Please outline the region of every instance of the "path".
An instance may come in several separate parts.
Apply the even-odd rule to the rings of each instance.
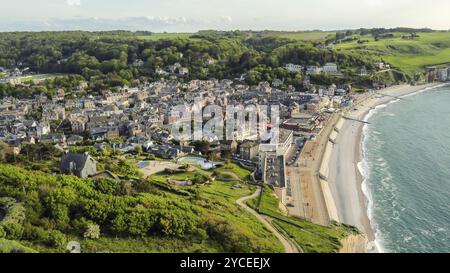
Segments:
[[[299,253],[299,251],[295,245],[288,239],[283,236],[278,230],[274,228],[270,222],[268,221],[262,216],[254,210],[245,204],[248,200],[256,198],[261,194],[261,189],[259,186],[258,189],[251,196],[247,196],[240,199],[236,201],[237,204],[245,209],[255,216],[267,229],[273,233],[282,244],[284,246],[286,254],[287,253]]]

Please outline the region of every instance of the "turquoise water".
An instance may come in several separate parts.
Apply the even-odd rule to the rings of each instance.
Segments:
[[[213,162],[212,162],[208,160],[201,157],[195,157],[187,156],[189,157],[185,157],[178,159],[177,163],[180,164],[185,164],[198,165],[204,170],[209,170],[214,168],[221,164]]]
[[[369,216],[377,234],[377,244],[381,251],[388,252],[450,252],[450,86],[446,86],[405,97],[405,101],[398,101],[379,107],[371,113],[368,119],[372,124],[364,127],[365,137],[362,148],[363,158],[361,165],[362,171],[366,178],[364,186],[369,198]]]

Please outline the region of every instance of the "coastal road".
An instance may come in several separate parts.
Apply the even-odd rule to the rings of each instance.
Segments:
[[[340,116],[339,114],[333,114],[327,122],[325,126],[317,136],[315,141],[307,141],[297,162],[298,166],[287,167],[287,174],[290,180],[291,190],[294,206],[288,209],[291,215],[306,219],[314,223],[325,226],[330,225],[330,216],[327,208],[325,199],[320,182],[319,173],[322,162],[330,135]]]
[[[282,244],[285,249],[286,254],[287,253],[299,253],[299,251],[293,242],[290,241],[290,239],[286,238],[275,228],[271,224],[269,219],[267,219],[248,206],[246,205],[246,201],[259,197],[261,193],[261,189],[259,186],[258,189],[252,195],[245,197],[242,198],[236,201],[237,204],[245,209],[256,217],[269,231],[273,233]]]

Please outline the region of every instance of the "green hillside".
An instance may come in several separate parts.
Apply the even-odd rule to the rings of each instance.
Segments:
[[[102,179],[97,181],[79,179],[73,176],[53,175],[38,171],[29,171],[15,166],[0,164],[0,196],[5,196],[0,203],[0,237],[7,240],[0,240],[0,251],[8,252],[15,251],[64,252],[69,241],[80,241],[82,252],[159,252],[163,253],[206,252],[236,252],[240,253],[283,252],[283,247],[276,237],[261,224],[258,219],[237,205],[235,200],[253,193],[255,188],[243,182],[227,182],[215,181],[210,184],[202,184],[200,177],[194,186],[171,186],[163,177],[174,179],[175,173],[162,173],[154,178],[129,181],[125,179],[119,182],[114,180]],[[180,171],[177,177],[187,176],[195,178],[200,172],[195,171]],[[227,170],[240,175],[242,171],[236,166]],[[212,173],[202,171],[202,176],[209,177]]]
[[[393,38],[382,39],[376,40],[372,35],[356,36],[359,39],[368,41],[361,44],[356,40],[349,42],[342,43],[336,46],[336,50],[342,52],[352,52],[368,54],[379,57],[379,59],[391,64],[396,68],[411,75],[419,71],[423,71],[426,66],[445,64],[450,63],[450,32],[419,32],[417,37],[413,39],[406,39],[402,37],[409,37],[410,33],[395,33]]]

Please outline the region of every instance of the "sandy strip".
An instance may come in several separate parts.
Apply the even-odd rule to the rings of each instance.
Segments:
[[[376,252],[373,242],[376,238],[367,213],[367,200],[362,189],[363,178],[358,168],[358,164],[361,160],[361,151],[362,133],[364,124],[356,121],[346,120],[340,125],[339,134],[336,139],[336,143],[333,147],[329,160],[325,160],[324,164],[328,164],[328,182],[337,210],[338,217],[342,223],[354,226],[366,234],[371,242],[367,251]],[[385,89],[376,94],[369,95],[362,98],[353,106],[356,109],[343,114],[346,116],[355,119],[364,120],[365,116],[375,107],[397,99],[389,96],[400,97],[420,91],[426,88],[436,86],[441,84],[427,84],[429,85],[416,86],[402,85]],[[390,95],[388,96],[382,96],[378,94]]]

